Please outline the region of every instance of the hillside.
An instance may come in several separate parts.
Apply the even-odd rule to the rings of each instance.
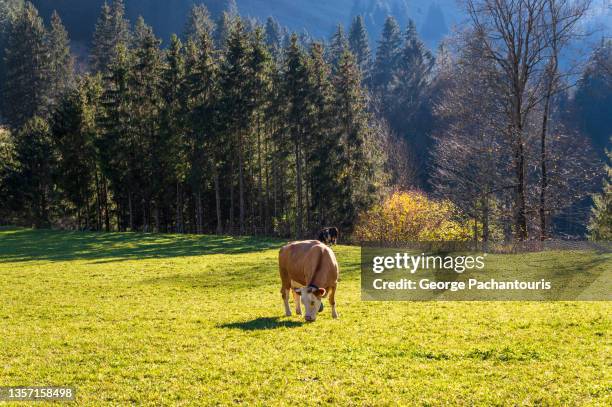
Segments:
[[[327,38],[338,23],[348,24],[352,16],[359,14],[365,15],[373,44],[380,32],[385,18],[389,15],[395,16],[403,27],[409,18],[414,19],[426,43],[433,47],[461,17],[458,6],[453,0],[442,0],[431,2],[424,0],[411,1],[407,0],[311,0],[307,2],[299,2],[291,0],[237,0],[238,9],[242,15],[255,17],[263,21],[269,16],[273,16],[283,25],[297,31],[307,31],[316,38]],[[126,10],[129,18],[133,21],[141,14],[153,27],[158,35],[167,40],[172,33],[181,31],[187,14],[194,0],[178,0],[170,2],[162,0],[126,0]],[[89,43],[93,27],[103,0],[91,0],[86,2],[79,0],[34,0],[33,2],[47,20],[55,8],[59,12],[67,27],[74,42],[85,45]],[[218,14],[224,7],[228,0],[203,0],[213,14]]]

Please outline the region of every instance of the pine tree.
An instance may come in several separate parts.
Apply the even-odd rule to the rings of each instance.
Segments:
[[[388,119],[397,132],[400,128],[405,132],[414,132],[418,129],[415,121],[429,88],[432,70],[436,61],[419,38],[414,21],[410,20],[405,35],[404,45],[398,59],[395,75],[400,79],[390,93],[389,97],[385,98],[388,115]]]
[[[418,36],[415,23],[410,19],[405,34],[404,45],[399,58],[398,65],[398,69],[402,70],[402,75],[411,75],[410,80],[405,82],[414,82],[414,86],[422,87],[429,77],[435,62],[433,56],[425,46]]]
[[[120,44],[127,46],[130,37],[129,24],[125,17],[125,8],[123,0],[114,0],[110,6],[105,2],[103,6],[94,31],[91,55],[91,64],[94,72],[106,72],[111,64],[117,57],[117,49]]]
[[[6,79],[3,85],[6,121],[14,129],[19,129],[31,118],[36,115],[46,116],[49,110],[50,68],[48,49],[46,40],[47,34],[44,24],[35,7],[29,1],[20,11],[11,25],[8,36],[5,60],[6,64]]]
[[[600,151],[604,151],[610,136],[610,129],[612,125],[612,39],[605,39],[601,44],[591,55],[578,83],[577,89],[571,105],[573,116],[569,119],[578,124],[580,131],[590,138],[594,146]]]
[[[167,140],[168,150],[163,154],[168,162],[170,178],[167,183],[174,186],[173,191],[175,202],[174,231],[178,233],[184,233],[184,222],[183,218],[184,206],[183,186],[186,180],[188,169],[185,142],[187,127],[187,98],[185,94],[186,82],[186,76],[184,48],[179,38],[173,34],[165,57],[166,61],[163,74],[162,93],[164,100],[160,119],[161,125],[162,137]]]
[[[7,45],[9,33],[14,20],[23,6],[23,0],[0,0],[0,84],[6,83],[6,70],[5,53]],[[0,122],[2,122],[3,108],[4,98],[0,98]],[[0,85],[0,90],[3,90],[4,86]]]
[[[210,33],[214,31],[215,25],[206,6],[202,4],[194,4],[187,18],[187,21],[184,32],[184,39],[189,40],[198,41],[204,31],[205,32]]]
[[[10,27],[16,17],[25,4],[22,0],[0,0],[0,67],[4,61],[4,54],[6,43],[8,32],[9,34]]]
[[[379,91],[386,90],[395,79],[394,74],[397,66],[397,62],[401,49],[401,34],[399,26],[397,22],[393,17],[389,16],[385,22],[381,38],[379,42],[372,74],[372,86]]]
[[[103,5],[94,30],[92,45],[92,49],[90,55],[91,66],[93,71],[103,71],[110,65],[111,55],[107,53],[115,47],[111,40],[111,30],[112,20],[111,9],[106,0]]]
[[[19,193],[26,213],[26,217],[34,227],[48,227],[50,223],[50,208],[52,201],[52,177],[54,166],[54,159],[53,148],[48,123],[42,118],[35,116],[29,120],[16,135],[15,146],[16,160],[19,164],[18,176],[20,189]]]
[[[287,134],[287,124],[285,120],[287,113],[287,106],[285,94],[285,49],[281,49],[282,61],[277,60],[271,72],[271,88],[268,96],[267,123],[267,130],[269,134],[269,139],[267,159],[267,197],[270,202],[269,215],[269,226],[273,229],[274,233],[286,236],[290,235],[291,221],[287,213],[288,211],[290,198],[287,185],[292,176],[290,159],[293,148]]]
[[[612,240],[612,150],[607,150],[607,162],[605,167],[606,175],[604,180],[602,193],[593,196],[593,201],[594,205],[591,212],[591,217],[588,228],[591,240]]]
[[[350,49],[356,59],[357,64],[362,73],[362,76],[366,82],[369,75],[371,62],[371,55],[368,36],[363,17],[360,15],[354,18],[349,31],[349,41]]]
[[[226,50],[221,69],[220,87],[222,92],[222,113],[226,126],[226,134],[231,137],[230,142],[233,150],[237,156],[238,162],[234,163],[238,170],[239,192],[239,218],[240,234],[245,234],[246,201],[245,160],[245,148],[248,144],[249,128],[252,106],[250,98],[252,92],[244,86],[249,83],[250,73],[248,62],[250,52],[248,38],[242,22],[239,18],[236,18],[228,37]]]
[[[328,54],[327,58],[330,62],[334,70],[337,69],[340,60],[345,51],[349,50],[349,44],[343,26],[340,24],[338,24],[334,33],[331,38],[328,50]]]
[[[338,123],[337,136],[341,141],[343,148],[339,164],[341,166],[338,196],[341,205],[337,213],[338,223],[344,228],[350,228],[354,223],[358,214],[372,204],[376,198],[382,177],[380,177],[380,153],[369,129],[366,96],[361,86],[361,80],[360,73],[353,55],[347,50],[340,59],[338,70],[334,76],[335,94],[334,104],[335,108],[334,115]]]
[[[0,199],[0,222],[6,224],[11,224],[10,220],[13,216],[15,207],[17,190],[19,190],[17,172],[18,174],[18,164],[16,160],[14,137],[8,129],[0,127],[0,195],[3,199]]]
[[[57,12],[53,12],[51,19],[51,25],[48,37],[48,44],[50,63],[50,98],[55,104],[74,82],[74,60],[70,53],[70,43],[67,32]]]
[[[280,59],[282,48],[282,39],[283,37],[281,28],[278,22],[273,17],[269,17],[266,21],[265,27],[265,31],[266,43],[270,52],[276,61]]]
[[[238,8],[236,1],[237,0],[225,0],[225,11],[227,11],[230,15],[234,17],[238,16],[239,13]]]
[[[160,129],[160,114],[163,102],[161,96],[161,79],[163,71],[162,54],[160,48],[161,41],[156,38],[151,27],[146,24],[140,17],[134,29],[134,65],[132,69],[131,82],[133,100],[134,104],[132,118],[135,128],[134,137],[134,149],[131,162],[136,183],[134,187],[140,193],[142,227],[145,232],[151,230],[151,221],[155,217],[155,230],[160,230],[159,213],[163,208],[161,204],[169,169],[163,157],[168,147]]]
[[[134,178],[130,164],[130,160],[134,150],[132,139],[134,128],[132,121],[133,110],[132,91],[130,82],[133,60],[133,56],[124,44],[118,44],[115,59],[110,63],[107,73],[103,78],[103,93],[101,99],[101,108],[98,114],[98,120],[101,134],[95,145],[99,153],[100,166],[104,177],[110,181],[110,188],[117,207],[117,225],[120,231],[129,230],[135,230],[134,208],[135,204],[132,189]]]
[[[286,129],[289,139],[283,142],[291,143],[293,147],[295,174],[296,209],[294,217],[295,228],[294,233],[298,238],[303,236],[303,207],[304,203],[303,184],[304,177],[303,170],[303,148],[306,136],[304,123],[307,110],[307,95],[308,73],[304,54],[298,43],[298,36],[294,33],[291,38],[289,47],[285,50],[286,58],[283,82],[283,100],[286,105],[285,122]]]
[[[202,233],[204,218],[202,196],[207,175],[214,171],[213,180],[215,184],[215,193],[220,194],[220,188],[216,164],[220,161],[220,156],[227,146],[223,142],[219,129],[220,117],[216,114],[218,94],[217,89],[217,82],[219,78],[218,67],[214,58],[214,47],[210,33],[204,31],[197,42],[189,41],[186,47],[186,70],[185,93],[187,100],[187,127],[184,144],[188,164],[187,173],[187,181],[193,194],[193,199],[196,217],[194,223],[196,233]],[[216,205],[217,219],[217,232],[222,231],[220,222],[221,212],[220,203],[217,199]]]
[[[310,191],[310,205],[306,208],[314,213],[307,217],[310,221],[309,226],[327,224],[332,221],[335,211],[338,207],[338,203],[335,197],[338,186],[338,177],[340,173],[339,161],[342,151],[342,147],[335,131],[334,103],[334,91],[331,81],[331,67],[325,62],[323,46],[319,43],[313,43],[308,59],[309,80],[307,89],[308,105],[305,128],[306,137],[306,162],[308,163],[307,184]]]
[[[251,53],[249,61],[249,67],[251,78],[248,87],[251,93],[252,113],[251,126],[255,135],[254,156],[255,164],[255,175],[257,187],[257,201],[259,225],[267,231],[269,226],[267,221],[268,203],[264,194],[264,169],[267,140],[267,133],[266,128],[269,110],[270,95],[272,91],[272,73],[274,64],[273,59],[265,43],[265,36],[263,28],[259,27],[251,34]],[[251,209],[255,206],[252,202]],[[255,214],[254,208],[251,213]]]
[[[216,25],[216,29],[214,35],[214,42],[217,49],[225,49],[227,45],[228,38],[233,29],[233,25],[236,19],[231,14],[227,12],[223,12],[219,18]]]
[[[97,158],[95,143],[97,136],[97,127],[95,121],[97,98],[101,91],[101,85],[84,77],[77,88],[69,90],[60,100],[51,120],[51,130],[54,149],[58,154],[56,179],[64,195],[73,206],[76,216],[78,229],[88,229],[95,228],[99,230],[102,226],[101,205],[99,186],[96,184]],[[92,222],[91,214],[98,212],[97,222]],[[97,211],[89,206],[97,203]]]

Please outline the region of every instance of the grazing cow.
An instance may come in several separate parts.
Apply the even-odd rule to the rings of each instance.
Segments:
[[[326,227],[320,231],[318,235],[318,239],[319,241],[328,245],[335,244],[337,243],[337,239],[339,234],[338,229],[335,227]]]
[[[289,305],[289,291],[293,291],[297,315],[301,314],[300,299],[305,308],[305,320],[310,322],[315,320],[318,312],[323,309],[322,298],[328,297],[333,319],[338,317],[335,305],[335,295],[339,271],[338,263],[332,250],[317,240],[291,242],[281,248],[279,254],[279,268],[281,280],[281,291],[286,315],[290,317],[291,313]]]

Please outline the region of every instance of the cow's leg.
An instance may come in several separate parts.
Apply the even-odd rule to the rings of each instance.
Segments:
[[[292,314],[289,305],[289,293],[290,289],[285,289],[283,286],[281,289],[281,294],[283,299],[285,311],[285,315],[287,316],[291,316]]]
[[[297,315],[301,315],[302,314],[301,309],[301,301],[300,303],[301,296],[293,290],[292,290],[295,303],[295,310]]]
[[[329,296],[329,303],[331,307],[332,315],[334,319],[338,318],[338,314],[336,310],[335,295],[336,291],[336,287],[332,287],[328,290],[330,291]]]
[[[288,273],[280,266],[279,269],[281,280],[281,287],[280,291],[284,303],[285,313],[286,316],[292,316],[291,311],[289,305],[289,292],[291,288],[291,282],[289,278]]]

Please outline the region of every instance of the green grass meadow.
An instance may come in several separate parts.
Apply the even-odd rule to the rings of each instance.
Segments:
[[[77,388],[77,403],[83,405],[317,405],[612,405],[611,306],[609,302],[361,302],[358,247],[334,246],[341,270],[337,301],[340,319],[332,320],[328,306],[315,323],[305,324],[299,316],[284,317],[276,258],[281,240],[209,236],[65,232],[0,229],[0,386],[71,385]],[[577,265],[589,263],[589,251],[572,256]],[[567,263],[563,253],[547,254]],[[519,255],[528,259],[542,254]]]

